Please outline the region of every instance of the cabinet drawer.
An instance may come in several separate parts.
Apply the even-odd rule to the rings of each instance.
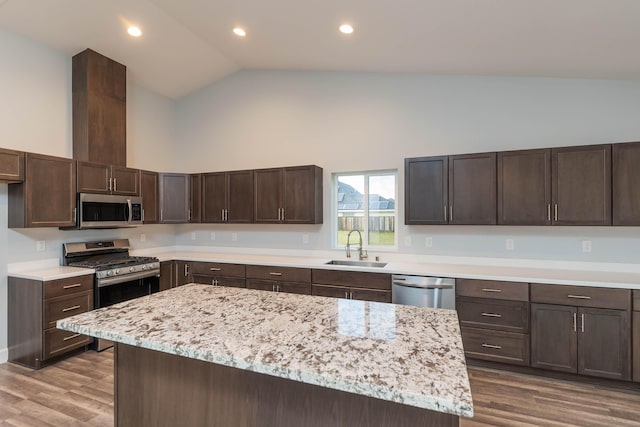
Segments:
[[[278,282],[274,280],[247,279],[246,283],[246,287],[249,289],[268,291],[275,292]]]
[[[587,307],[605,308],[625,310],[630,310],[631,306],[631,290],[623,289],[605,288],[541,284],[531,284],[531,301],[539,303]]]
[[[373,289],[378,289],[391,291],[391,275],[384,273],[361,272],[334,270],[314,269],[312,273],[314,284],[333,285]]]
[[[55,328],[51,328],[44,332],[44,337],[43,360],[57,356],[71,350],[88,344],[92,341],[92,337],[67,331],[59,330]]]
[[[529,335],[525,334],[470,328],[461,328],[463,343],[466,357],[480,359],[512,364],[529,366]]]
[[[234,277],[222,277],[207,275],[197,274],[193,274],[193,283],[209,285],[220,286],[232,287],[245,288],[246,286],[244,278]]]
[[[277,285],[279,286],[278,291],[282,292],[307,295],[311,295],[311,283],[307,282],[306,283],[302,282],[281,282]]]
[[[86,291],[93,290],[93,274],[74,277],[44,282],[44,299],[74,294],[75,293]]]
[[[456,302],[456,306],[461,326],[465,327],[484,328],[513,332],[527,333],[529,329],[529,303],[520,301],[508,301],[474,298],[459,297]]]
[[[633,293],[633,310],[636,311],[640,311],[640,290],[634,290]]]
[[[312,284],[312,295],[327,297],[340,298],[349,298],[349,288],[345,287],[337,286],[332,286]]]
[[[264,266],[246,265],[246,272],[247,278],[263,279],[270,280],[303,282],[311,282],[311,269],[290,267]]]
[[[466,279],[456,279],[456,295],[463,296],[506,300],[525,301],[529,301],[529,283],[500,281]]]
[[[93,308],[93,291],[87,291],[76,294],[48,299],[44,301],[44,307],[43,328],[55,327],[55,322],[60,319],[61,319],[89,311]]]
[[[375,302],[380,302],[391,303],[392,297],[391,291],[379,290],[367,289],[351,288],[350,293],[351,299]]]
[[[206,262],[190,262],[191,271],[194,275],[201,274],[214,276],[237,277],[245,277],[245,264],[210,263]]]

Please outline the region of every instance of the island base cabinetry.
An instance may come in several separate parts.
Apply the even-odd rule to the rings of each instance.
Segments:
[[[122,427],[149,425],[158,426],[269,426],[287,427],[370,426],[406,427],[415,426],[459,426],[458,416],[419,408],[252,372],[122,344],[115,344],[115,426]]]

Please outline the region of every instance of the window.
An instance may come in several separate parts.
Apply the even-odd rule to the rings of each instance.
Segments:
[[[336,247],[344,247],[347,243],[347,237],[351,231],[358,230],[362,235],[363,245],[368,247],[393,248],[397,246],[395,229],[396,221],[396,215],[397,171],[376,171],[374,172],[361,172],[334,174],[334,241]],[[358,233],[352,233],[350,241],[351,244],[358,243]]]

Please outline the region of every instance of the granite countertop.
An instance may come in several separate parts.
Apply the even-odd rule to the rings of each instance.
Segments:
[[[57,328],[136,346],[316,385],[466,417],[473,417],[473,404],[457,316],[454,310],[431,309],[380,303],[191,284],[57,321]]]
[[[20,271],[9,271],[8,276],[25,279],[28,279],[40,281],[48,281],[94,274],[95,270],[86,268],[71,267],[65,266],[51,266],[53,267],[37,268]]]

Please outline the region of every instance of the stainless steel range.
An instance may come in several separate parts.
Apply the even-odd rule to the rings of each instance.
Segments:
[[[68,243],[63,244],[64,260],[64,265],[94,269],[96,271],[94,281],[94,308],[106,307],[121,302],[153,293],[159,291],[160,264],[158,259],[154,257],[129,256],[129,239],[118,239],[116,240]],[[93,348],[101,351],[112,346],[110,341],[99,339]]]

